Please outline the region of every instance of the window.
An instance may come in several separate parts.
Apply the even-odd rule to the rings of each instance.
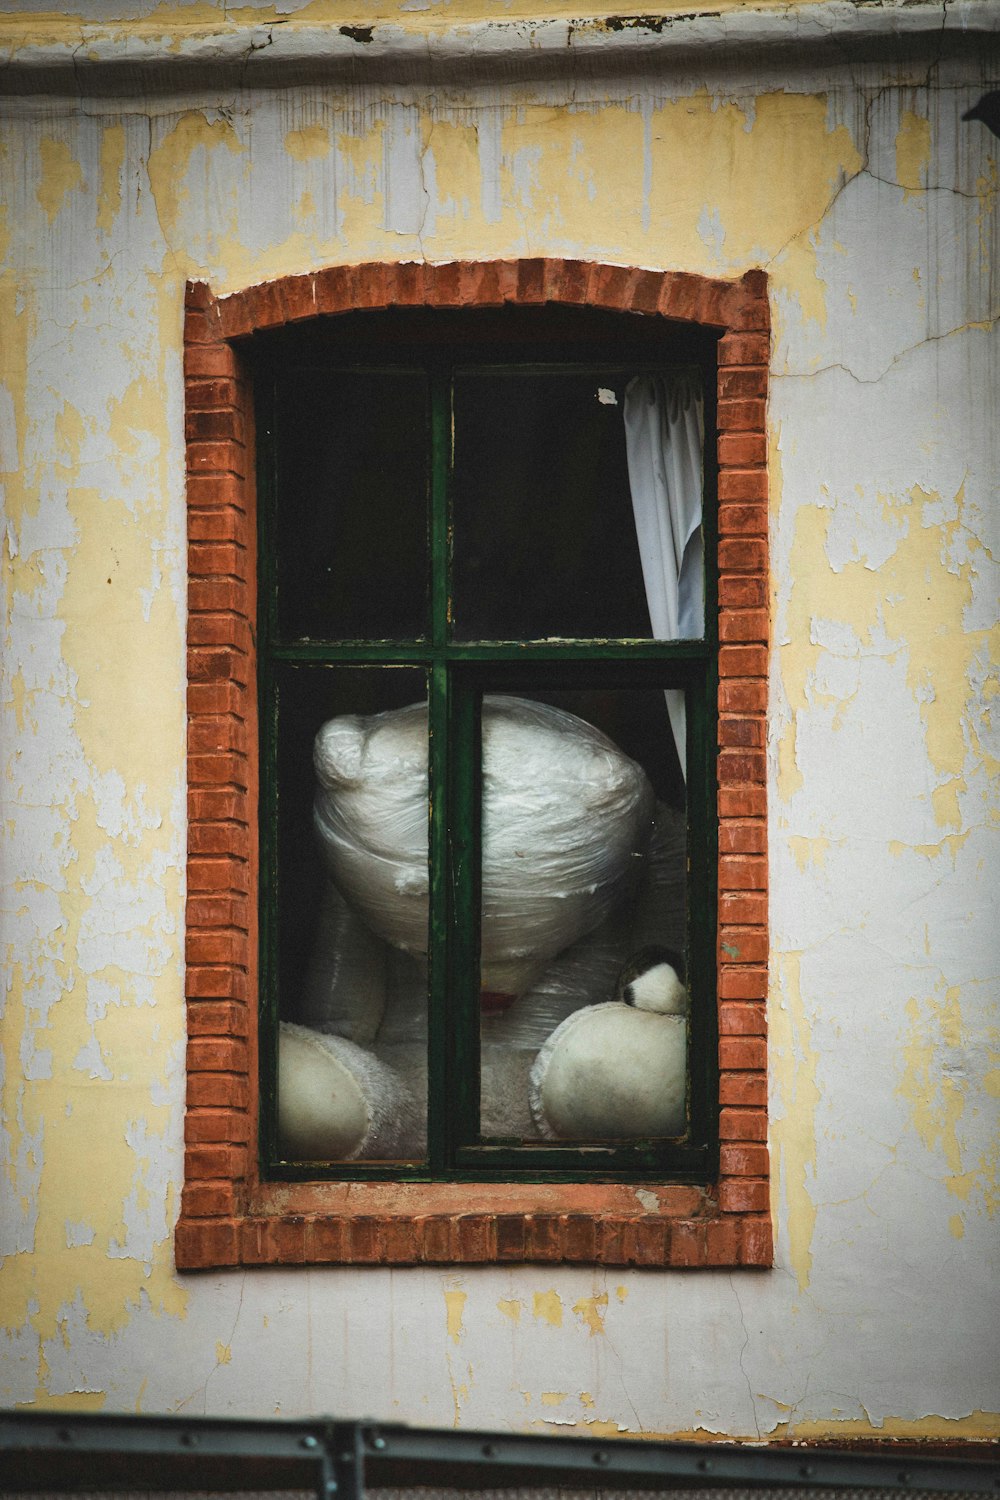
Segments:
[[[191,556],[188,1175],[176,1246],[179,1266],[288,1261],[567,1259],[646,1264],[769,1264],[763,1009],[766,947],[763,743],[766,636],[766,526],[763,415],[768,341],[762,279],[733,284],[549,262],[467,267],[356,267],[270,285],[219,302],[192,288],[186,351]],[[673,1016],[681,1082],[671,1112],[592,1108],[558,1049],[540,1074],[529,1066],[546,1035],[583,1005],[610,1004],[649,946],[671,949],[691,996],[691,1019]],[[385,1012],[390,1042],[374,1049],[405,1083],[412,1110],[389,1094],[390,1131],[359,1144],[349,1132],[318,1144],[276,1100],[278,1019],[328,1032],[369,1054],[371,1016]],[[655,403],[704,408],[704,549],[679,606],[692,620],[660,624],[636,475]],[[426,826],[428,767],[431,804],[429,862],[412,830]],[[595,1032],[583,1061],[599,1064],[608,1039]],[[260,1028],[257,1023],[257,897],[261,911]],[[313,839],[313,745],[321,778]],[[254,493],[254,388],[260,485]],[[358,987],[378,999],[351,1012]],[[260,598],[253,608],[258,539]]]

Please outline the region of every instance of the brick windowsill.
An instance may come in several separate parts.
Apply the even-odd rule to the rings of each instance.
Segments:
[[[188,710],[189,839],[186,931],[188,1046],[185,1185],[174,1247],[179,1270],[273,1264],[441,1264],[533,1261],[657,1267],[771,1266],[766,1097],[767,890],[765,744],[768,548],[765,416],[770,338],[766,276],[755,270],[734,281],[557,259],[502,262],[341,266],[260,285],[220,299],[200,282],[187,285],[184,355],[189,555]],[[281,1183],[260,1181],[256,1153],[257,1031],[256,985],[257,809],[254,632],[256,579],[252,399],[238,341],[256,331],[372,307],[497,307],[505,304],[590,306],[720,329],[718,378],[719,540],[719,885],[718,972],[720,1174],[710,1189],[681,1186],[614,1184]]]

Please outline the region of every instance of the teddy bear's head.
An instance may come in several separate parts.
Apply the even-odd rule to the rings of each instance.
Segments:
[[[481,980],[483,990],[515,996],[526,991],[556,955],[601,922],[629,890],[650,829],[654,798],[644,771],[592,725],[558,708],[510,696],[485,696],[482,709],[483,777]],[[328,721],[315,737],[314,760],[318,782],[314,819],[327,867],[343,896],[374,932],[392,945],[419,956],[426,954],[428,913],[427,710],[423,703],[366,717],[347,715]]]

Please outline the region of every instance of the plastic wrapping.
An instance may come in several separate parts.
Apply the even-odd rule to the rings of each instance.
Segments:
[[[427,823],[427,705],[415,705],[370,716],[345,715],[329,721],[317,733],[314,748],[314,763],[319,785],[314,805],[314,817],[324,861],[339,889],[375,933],[394,946],[415,954],[426,954],[428,914]]]
[[[347,905],[332,881],[327,880],[321,893],[310,963],[295,1012],[285,1018],[312,1029],[346,1038],[362,1046],[371,1046],[380,1030],[387,1003],[387,953],[385,945]]]
[[[483,1015],[481,1026],[481,1128],[484,1136],[527,1139],[552,1138],[556,1133],[547,1127],[540,1111],[542,1069],[532,1084],[536,1057],[572,1014],[614,1000],[624,964],[644,946],[669,946],[683,953],[686,946],[686,820],[683,813],[659,803],[648,849],[640,861],[634,898],[623,901],[601,924],[554,959],[538,982],[501,1015]],[[676,1064],[684,1074],[685,1031],[682,1025],[675,1042]]]
[[[423,1153],[425,1137],[423,1098],[415,1094],[405,1068],[399,1069],[397,1058],[384,1059],[342,1037],[329,1035],[284,1022],[279,1033],[278,1123],[281,1152],[295,1160],[367,1159],[412,1157]]]
[[[502,1015],[482,1017],[482,1044],[537,1050],[559,1024],[578,1008],[613,1000],[619,977],[629,956],[650,945],[670,947],[683,953],[686,946],[686,821],[683,813],[659,803],[647,852],[635,862],[634,899],[621,902],[597,928],[568,947],[551,962],[540,979]]]
[[[522,995],[561,951],[603,922],[621,901],[636,875],[635,859],[648,841],[653,809],[652,793],[644,771],[590,724],[562,710],[515,697],[487,696],[483,702],[483,817],[481,966],[483,988]],[[375,933],[406,953],[425,955],[427,942],[427,715],[425,703],[368,717],[346,716],[330,721],[316,736],[315,763],[319,784],[314,817],[327,866],[342,894]]]
[[[488,697],[483,704],[483,859],[482,988],[506,990],[518,997],[505,1012],[481,1016],[481,1127],[484,1138],[533,1139],[553,1133],[531,1118],[532,1069],[539,1052],[570,1016],[613,999],[625,962],[645,945],[685,948],[686,820],[684,813],[654,802],[644,771],[591,725],[564,711],[517,698]],[[427,715],[423,704],[366,718],[346,716],[324,725],[315,744],[318,789],[314,816],[330,880],[321,900],[313,957],[295,1019],[316,1030],[367,1047],[404,1089],[407,1120],[393,1148],[412,1158],[425,1151],[424,1109],[410,1107],[426,1098],[427,1038]],[[373,1155],[370,1142],[358,1154]]]

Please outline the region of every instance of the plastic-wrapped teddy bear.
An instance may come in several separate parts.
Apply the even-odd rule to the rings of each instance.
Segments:
[[[656,803],[644,770],[590,724],[558,708],[509,696],[487,696],[482,703],[483,781],[481,971],[481,1128],[487,1138],[597,1140],[680,1135],[685,1129],[687,996],[683,983],[684,837],[682,816]],[[363,718],[348,714],[325,723],[315,739],[314,761],[318,782],[314,819],[327,872],[313,963],[293,1020],[282,1023],[279,1053],[279,1131],[283,1155],[297,1160],[414,1159],[424,1155],[426,1138],[428,873],[427,866],[427,709],[417,704]]]

